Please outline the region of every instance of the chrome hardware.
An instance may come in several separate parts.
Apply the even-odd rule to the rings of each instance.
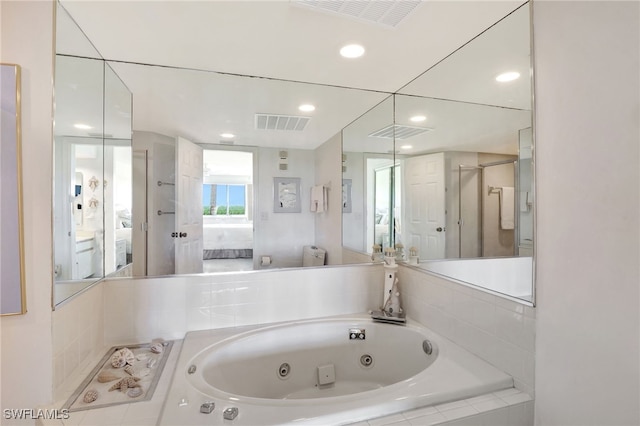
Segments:
[[[424,340],[422,344],[423,351],[428,355],[431,355],[433,351],[433,346],[429,340]]]
[[[440,227],[436,228],[437,233],[438,232],[441,232],[446,231],[446,228]]]
[[[200,407],[200,412],[206,414],[210,414],[215,408],[215,403],[213,402],[204,402]]]
[[[175,184],[173,183],[167,182],[163,182],[159,180],[158,182],[157,180],[157,185],[160,186],[166,185],[175,186]]]
[[[365,329],[359,328],[353,328],[349,329],[349,340],[365,340],[366,336],[366,332]]]
[[[180,232],[179,235],[180,238],[184,238],[187,237],[187,233],[185,232]]]
[[[226,408],[223,412],[223,416],[225,420],[232,420],[236,418],[239,412],[238,408],[234,407]]]
[[[157,213],[157,215],[161,216],[162,215],[171,214],[175,214],[175,212],[166,211],[158,210]]]
[[[196,371],[196,366],[194,365],[190,365],[192,366],[189,366],[188,370],[188,374],[194,374]]]

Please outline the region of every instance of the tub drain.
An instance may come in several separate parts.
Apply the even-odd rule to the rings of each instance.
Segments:
[[[368,354],[365,354],[360,357],[360,362],[362,366],[367,367],[371,366],[373,363],[373,358],[372,356]]]
[[[279,378],[284,379],[287,377],[290,372],[291,368],[289,364],[288,363],[284,363],[280,365],[278,369],[278,374]]]

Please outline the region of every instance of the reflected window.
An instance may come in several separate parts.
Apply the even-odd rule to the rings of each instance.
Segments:
[[[247,212],[247,189],[246,185],[212,184],[203,184],[203,215],[230,216],[246,216]]]

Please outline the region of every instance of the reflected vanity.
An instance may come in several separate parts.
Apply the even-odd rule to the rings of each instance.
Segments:
[[[126,266],[131,263],[131,141],[132,95],[110,66],[105,62],[63,8],[58,4],[55,89],[54,146],[54,278],[54,303],[58,304],[106,276],[116,273],[126,273]]]

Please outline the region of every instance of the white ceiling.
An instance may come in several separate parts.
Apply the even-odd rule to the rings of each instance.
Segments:
[[[395,28],[310,9],[288,1],[66,1],[62,3],[105,59],[132,63],[111,63],[112,67],[134,94],[134,129],[185,137],[199,143],[218,143],[222,132],[237,134],[236,144],[314,149],[385,98],[385,92],[395,92],[521,5],[523,1],[423,1]],[[489,31],[406,87],[400,92],[528,109],[530,104],[530,86],[520,84],[507,91],[490,89],[486,84],[502,67],[528,67],[528,8],[522,7],[520,12]],[[265,113],[312,116],[304,132],[256,131],[253,124],[254,113]],[[339,47],[350,42],[360,42],[367,50],[363,58],[347,60],[338,56]],[[85,56],[86,44],[66,42],[57,46],[58,52]],[[300,113],[296,108],[303,102],[314,103],[318,109],[311,113]],[[224,73],[266,77],[270,79],[245,78]],[[193,70],[143,66],[139,64],[152,64]],[[470,133],[474,118],[472,114],[465,123]],[[519,30],[526,38],[510,36],[509,32]],[[484,125],[489,125],[489,114],[481,114]],[[381,147],[379,152],[387,152],[393,145]],[[64,96],[56,84],[56,96]],[[74,39],[58,35],[59,41]],[[370,150],[365,144],[357,149]],[[78,112],[68,111],[69,118]]]

